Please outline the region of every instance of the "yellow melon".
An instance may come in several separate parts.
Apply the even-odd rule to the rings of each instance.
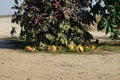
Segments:
[[[76,52],[83,52],[84,51],[84,47],[82,46],[77,46],[76,50],[78,51]]]
[[[37,49],[30,46],[26,46],[25,49],[26,50],[31,52],[35,52],[36,50]]]
[[[57,47],[53,45],[54,46],[48,46],[48,51],[52,52],[56,52],[57,48]]]
[[[32,47],[30,46],[26,46],[25,49],[29,51],[32,51]]]
[[[92,45],[91,48],[93,50],[97,47],[94,45]]]

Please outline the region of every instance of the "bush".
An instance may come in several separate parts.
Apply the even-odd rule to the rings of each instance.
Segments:
[[[88,32],[87,25],[89,25],[94,21],[96,21],[95,17],[91,15],[91,14],[87,9],[87,5],[88,7],[90,2],[87,0],[25,0],[19,5],[17,0],[15,0],[16,4],[13,8],[18,10],[17,11],[13,16],[12,22],[16,22],[16,23],[21,25],[21,33],[20,37],[21,37],[28,41],[36,41],[38,46],[41,42],[42,43],[49,45],[61,45],[66,46],[69,42],[73,41],[76,44],[83,44],[90,41],[93,38],[91,34]]]

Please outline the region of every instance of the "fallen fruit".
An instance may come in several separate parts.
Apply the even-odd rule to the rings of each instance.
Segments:
[[[68,44],[67,47],[70,51],[73,51],[74,49],[74,45],[72,44]]]
[[[78,51],[76,52],[83,52],[84,51],[84,47],[82,46],[77,46],[76,50]]]
[[[51,51],[51,46],[48,46],[48,51]]]
[[[48,46],[48,51],[52,52],[56,52],[57,48],[57,47],[53,45],[54,46]]]
[[[92,45],[91,48],[93,50],[97,47],[94,45]]]
[[[26,50],[32,46],[26,46],[25,48]]]
[[[36,50],[36,48],[32,48],[32,52],[35,52]]]
[[[29,51],[32,51],[33,48],[30,46],[26,46],[25,49]]]
[[[31,52],[35,52],[36,50],[36,48],[32,48],[31,46],[27,46],[26,45],[25,50],[27,50]]]
[[[85,46],[86,49],[89,49],[89,46]]]
[[[57,49],[59,51],[63,50],[62,49],[62,46],[58,46]]]

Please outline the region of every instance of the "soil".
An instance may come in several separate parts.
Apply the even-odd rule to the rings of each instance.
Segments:
[[[0,80],[120,80],[120,52],[118,51],[111,52],[109,51],[100,51],[97,53],[103,53],[101,54],[91,54],[87,55],[75,54],[47,54],[47,52],[45,53],[34,53],[26,52],[22,50],[13,49],[10,47],[14,46],[11,42],[3,40],[3,38],[6,38],[11,37],[10,32],[13,26],[17,28],[17,32],[15,35],[17,38],[19,35],[20,29],[19,27],[18,29],[19,25],[12,24],[10,21],[11,18],[0,18],[0,60]],[[99,38],[105,36],[103,33],[90,32],[94,34],[94,37],[97,38],[95,36],[99,36]],[[104,56],[103,54],[104,52]]]

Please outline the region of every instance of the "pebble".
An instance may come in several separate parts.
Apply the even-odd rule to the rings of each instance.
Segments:
[[[4,64],[4,62],[0,63],[3,64]]]

